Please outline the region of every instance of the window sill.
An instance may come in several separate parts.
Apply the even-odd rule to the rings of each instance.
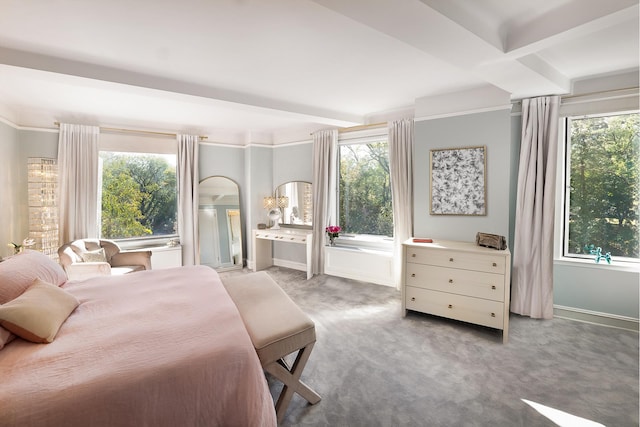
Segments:
[[[554,258],[554,265],[558,265],[600,269],[612,269],[617,271],[640,272],[640,264],[631,262],[616,262],[615,259],[609,265],[605,259],[596,264],[595,260],[566,257]]]
[[[394,241],[392,237],[369,235],[365,235],[345,234],[338,237],[335,241],[337,247],[347,248],[355,250],[383,252],[393,252],[393,245]]]
[[[172,236],[167,236],[147,238],[117,239],[113,240],[119,245],[122,250],[141,250],[160,247],[172,247],[171,241],[179,241],[178,235],[170,235]],[[179,243],[172,245],[175,246],[179,246]]]

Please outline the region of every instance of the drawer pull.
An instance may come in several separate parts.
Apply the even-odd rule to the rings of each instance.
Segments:
[[[495,313],[492,312],[491,315],[491,317],[496,317]]]
[[[416,257],[416,254],[414,253],[413,252],[411,256],[414,258]]]
[[[413,297],[412,296],[411,301],[415,301],[416,299],[417,298]]]
[[[416,277],[415,273],[413,273],[412,272],[411,277]]]
[[[448,307],[450,309],[454,308],[453,307],[452,304],[449,304]]]
[[[495,263],[492,263],[493,268],[494,267],[497,267],[497,263],[493,262]]]
[[[449,279],[448,282],[448,283],[453,284],[453,279]]]
[[[289,239],[293,241],[294,239],[296,239],[292,237],[292,238]]]
[[[455,260],[453,258],[449,258],[449,261],[452,262]]]
[[[492,290],[496,290],[496,286],[494,285],[492,285],[491,288]]]

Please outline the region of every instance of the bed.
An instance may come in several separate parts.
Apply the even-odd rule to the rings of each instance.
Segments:
[[[276,426],[274,405],[259,360],[236,307],[225,290],[216,272],[208,267],[200,266],[138,272],[122,276],[104,276],[81,281],[64,281],[50,264],[44,269],[39,263],[48,263],[44,255],[30,251],[0,263],[0,310],[16,302],[18,293],[16,281],[32,282],[34,276],[61,289],[79,303],[62,324],[51,343],[36,343],[17,337],[0,348],[0,426]],[[4,328],[5,342],[8,331]]]

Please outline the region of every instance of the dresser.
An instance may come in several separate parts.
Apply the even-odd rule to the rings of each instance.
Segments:
[[[270,229],[258,230],[254,229],[252,235],[252,256],[254,264],[254,271],[265,269],[273,265],[273,258],[272,243],[275,241],[299,245],[305,250],[307,279],[309,279],[313,276],[311,259],[312,249],[312,230],[285,228],[281,228],[276,230]]]
[[[510,289],[510,250],[497,250],[478,246],[472,242],[447,241],[434,239],[433,243],[415,243],[410,239],[403,243],[402,282],[402,307],[404,316],[410,310],[426,313],[481,325],[502,330],[503,342],[507,343],[508,335]]]

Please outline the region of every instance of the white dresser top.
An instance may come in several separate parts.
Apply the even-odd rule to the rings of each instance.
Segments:
[[[468,252],[478,253],[505,254],[510,254],[509,249],[501,250],[479,246],[474,242],[455,241],[440,239],[433,239],[433,243],[423,243],[413,242],[413,238],[409,238],[402,244],[407,246],[431,248],[446,249]]]

